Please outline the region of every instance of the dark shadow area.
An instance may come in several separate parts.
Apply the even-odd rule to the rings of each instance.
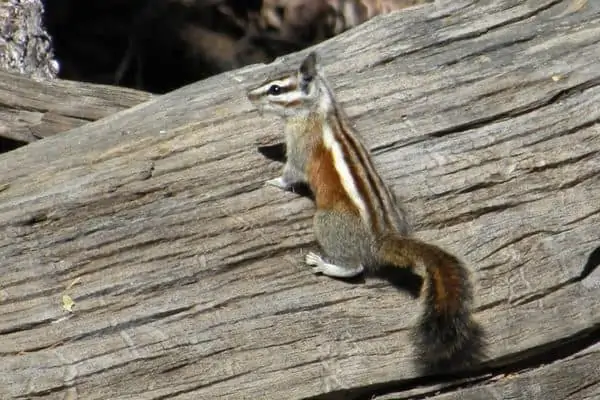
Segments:
[[[579,277],[579,280],[582,280],[589,276],[600,264],[600,246],[593,250],[588,259],[588,260],[584,266],[582,271]]]
[[[408,268],[399,268],[395,266],[389,266],[385,265],[379,267],[377,271],[374,274],[375,277],[386,280],[388,282],[395,288],[410,295],[414,299],[418,299],[423,283],[423,278],[415,274]]]
[[[60,64],[59,77],[63,79],[124,86],[156,93],[164,93],[213,75],[255,63],[268,63],[279,56],[300,50],[333,36],[333,32],[312,29],[323,24],[327,9],[309,9],[306,22],[298,20],[302,10],[282,10],[280,14],[272,14],[272,19],[266,18],[262,0],[239,1],[231,0],[134,0],[127,1],[107,0],[100,1],[55,0],[44,0],[44,23],[52,40],[55,55]],[[292,30],[288,24],[297,23]]]
[[[600,326],[596,326],[563,340],[551,343],[503,358],[487,361],[477,367],[457,373],[441,374],[420,377],[403,381],[392,381],[381,384],[368,386],[349,390],[342,390],[308,398],[312,400],[369,400],[375,397],[398,393],[414,389],[437,385],[444,385],[418,395],[411,396],[410,400],[422,400],[439,394],[454,392],[461,388],[477,384],[481,385],[487,382],[493,383],[496,376],[513,375],[529,371],[534,368],[539,368],[570,356],[594,345],[600,336]]]
[[[25,142],[4,137],[0,137],[0,154],[3,153],[11,151],[28,144],[29,143]]]
[[[299,183],[301,184],[296,184],[292,185],[290,191],[303,197],[306,197],[314,201],[314,195],[307,184],[303,183]]]
[[[304,49],[333,37],[366,21],[376,15],[430,2],[433,0],[409,0],[390,2],[340,2],[325,0],[308,0],[280,1],[250,0],[246,1],[230,0],[41,0],[44,6],[44,25],[50,37],[59,66],[59,77],[64,79],[130,87],[155,93],[164,93],[213,75],[255,63],[269,63],[277,57]]]
[[[279,143],[272,145],[258,146],[258,150],[262,155],[271,160],[278,162],[285,163],[286,159],[286,147],[285,143]],[[289,191],[297,194],[303,197],[307,197],[314,201],[314,195],[307,184],[303,183],[293,185]]]
[[[273,161],[281,162],[285,162],[286,158],[286,144],[282,142],[272,145],[258,146],[258,151],[264,156],[269,159]]]

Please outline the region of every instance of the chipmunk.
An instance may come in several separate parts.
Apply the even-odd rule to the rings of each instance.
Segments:
[[[411,269],[413,273],[422,272],[421,295],[424,299],[424,311],[420,317],[413,339],[423,368],[430,372],[470,366],[478,358],[482,331],[471,315],[472,290],[467,271],[459,259],[438,247],[407,236],[408,228],[394,196],[377,171],[366,147],[362,142],[336,98],[320,67],[317,54],[313,51],[304,60],[298,70],[291,74],[265,83],[248,91],[247,96],[260,113],[275,114],[285,119],[286,154],[287,160],[280,176],[265,183],[288,191],[298,184],[307,184],[313,194],[317,209],[314,219],[315,236],[325,256],[311,252],[306,255],[305,262],[313,267],[313,272],[340,278],[350,278],[367,271],[377,271],[378,266],[392,266]]]

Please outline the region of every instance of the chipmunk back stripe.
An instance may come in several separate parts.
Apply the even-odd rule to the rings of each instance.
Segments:
[[[384,229],[386,214],[381,212],[384,208],[384,201],[382,198],[381,193],[373,178],[375,173],[372,168],[369,157],[364,147],[360,141],[356,140],[356,138],[352,133],[348,133],[348,129],[352,129],[350,127],[346,126],[342,122],[341,130],[344,134],[346,139],[351,145],[353,149],[353,156],[357,159],[356,161],[361,167],[358,172],[362,175],[362,179],[365,180],[365,196],[372,198],[373,203],[377,205],[372,211],[377,215],[373,219],[374,224],[373,228],[379,232]],[[339,121],[344,121],[340,118]]]
[[[397,215],[397,210],[391,194],[386,184],[376,170],[372,159],[367,150],[362,143],[358,142],[361,146],[362,164],[365,168],[372,189],[379,201],[380,207],[379,209],[382,220],[381,224],[382,226],[379,232],[383,232],[392,229],[393,222],[392,221],[393,216]],[[351,137],[355,139],[356,135]]]
[[[338,122],[340,130],[347,140],[351,142],[359,159],[359,163],[364,167],[366,177],[369,181],[371,190],[368,194],[373,193],[377,199],[380,206],[377,210],[380,218],[374,221],[378,222],[372,227],[380,232],[392,228],[393,224],[392,219],[393,217],[397,218],[398,214],[397,207],[387,186],[375,169],[371,158],[368,151],[357,135],[352,127],[347,124],[348,118],[343,109],[335,100],[335,96],[333,91],[326,80],[321,81],[326,93],[320,100],[320,108],[333,115],[334,119]]]
[[[394,199],[387,185],[378,173],[373,173],[369,175],[376,181],[373,185],[380,190],[379,194],[380,193],[382,201],[382,210],[384,210],[383,214],[386,224],[386,229],[392,229],[394,224],[392,221],[393,219],[398,218],[398,214],[397,207],[395,203]],[[368,161],[369,166],[373,171],[375,168],[371,158],[369,156]]]
[[[361,169],[360,164],[349,147],[351,144],[342,137],[338,137],[343,153],[345,156],[345,162],[354,178],[359,193],[368,193],[369,189],[364,178],[364,174],[361,174]],[[377,215],[373,215],[373,210],[375,210],[372,196],[362,196],[366,206],[366,209],[369,214],[368,220],[362,219],[367,224],[377,223]],[[334,131],[338,131],[334,129]]]
[[[332,154],[335,168],[339,175],[341,184],[354,204],[358,209],[363,220],[369,223],[370,219],[366,206],[361,195],[357,189],[354,177],[349,168],[348,164],[345,159],[343,150],[340,145],[340,143],[336,138],[329,124],[323,124],[323,142],[325,146]]]
[[[372,212],[377,214],[371,216],[371,222],[375,231],[382,232],[388,230],[392,226],[391,218],[395,211],[394,205],[389,192],[376,171],[367,150],[363,144],[358,140],[351,127],[344,122],[346,119],[344,115],[340,115],[340,111],[336,108],[333,113],[334,119],[338,127],[337,131],[344,137],[339,139],[347,143],[352,150],[347,152],[353,157],[353,162],[363,168],[356,168],[355,178],[364,180],[362,193],[369,199],[369,204],[375,204],[378,206],[369,208]]]
[[[363,220],[366,224],[380,226],[379,215],[377,215],[377,208],[375,207],[379,200],[369,186],[368,174],[366,174],[360,158],[357,153],[360,152],[347,133],[343,131],[340,120],[331,117],[327,124],[331,126],[333,131],[336,133],[335,138],[342,147],[343,153],[345,155],[344,162],[350,171],[353,179],[357,188],[357,193],[366,205],[367,218],[363,217]]]
[[[364,196],[364,202],[368,205],[367,210],[369,214],[369,218],[363,218],[364,223],[370,225],[377,231],[381,231],[384,227],[386,223],[389,223],[384,201],[381,197],[381,193],[373,180],[373,175],[377,176],[371,163],[367,151],[362,143],[357,139],[352,127],[349,126],[345,123],[346,119],[344,112],[337,106],[333,92],[326,81],[321,81],[324,95],[320,98],[319,107],[326,117],[327,124],[336,132],[338,141],[345,144],[345,154],[351,158],[345,161],[350,165],[353,164],[356,166],[352,169],[354,179],[357,181],[357,185],[360,189],[357,193]]]

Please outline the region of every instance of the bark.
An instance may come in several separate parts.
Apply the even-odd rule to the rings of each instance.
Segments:
[[[43,6],[41,0],[10,0],[0,2],[0,70],[15,72],[38,79],[50,79],[56,77],[58,67],[52,50],[51,41],[43,25]]]

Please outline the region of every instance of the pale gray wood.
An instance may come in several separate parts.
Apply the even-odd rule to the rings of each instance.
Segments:
[[[432,397],[433,400],[447,400],[454,399],[477,400],[486,398],[508,400],[517,399],[546,400],[550,399],[573,400],[594,400],[600,398],[600,380],[598,368],[600,364],[600,352],[597,348],[589,353],[579,354],[571,359],[565,360],[531,371],[525,372],[520,375],[510,375],[497,378],[497,382],[482,386],[462,390],[459,395],[455,393],[449,393],[439,396]]]
[[[314,208],[309,200],[262,185],[282,168],[256,152],[257,144],[281,140],[281,123],[258,116],[243,94],[268,74],[296,65],[306,51],[266,66],[253,66],[199,82],[114,115],[0,156],[0,397],[80,398],[99,399],[300,398],[328,393],[345,399],[389,386],[389,392],[417,377],[408,335],[420,310],[418,302],[378,280],[355,285],[312,275],[301,256],[315,245],[311,225]],[[599,330],[600,321],[599,270],[582,278],[582,271],[592,252],[600,246],[600,86],[600,5],[594,1],[575,11],[570,0],[452,1],[382,16],[317,47],[341,102],[375,153],[378,165],[410,212],[417,236],[441,244],[465,259],[476,283],[476,317],[489,333],[488,365],[508,368],[549,348]],[[587,383],[567,368],[557,371],[563,381],[584,391]],[[81,280],[67,291],[76,303],[72,315],[62,309],[63,290],[77,278]]]
[[[595,400],[600,398],[600,375],[598,369],[600,362],[600,344],[596,344],[567,358],[559,360],[555,363],[543,365],[537,368],[520,371],[516,373],[500,374],[485,378],[476,383],[470,382],[458,390],[454,387],[443,393],[436,395],[434,390],[421,389],[419,394],[430,400],[479,400],[483,399],[504,400],[524,399],[539,400],[559,399],[564,400]],[[395,400],[415,398],[402,393],[373,397],[373,400]],[[444,392],[444,388],[439,388]]]
[[[54,134],[66,131],[134,106],[152,98],[151,93],[125,88],[62,80],[50,80],[40,81],[22,75],[0,71],[0,136],[24,142],[30,142]]]

